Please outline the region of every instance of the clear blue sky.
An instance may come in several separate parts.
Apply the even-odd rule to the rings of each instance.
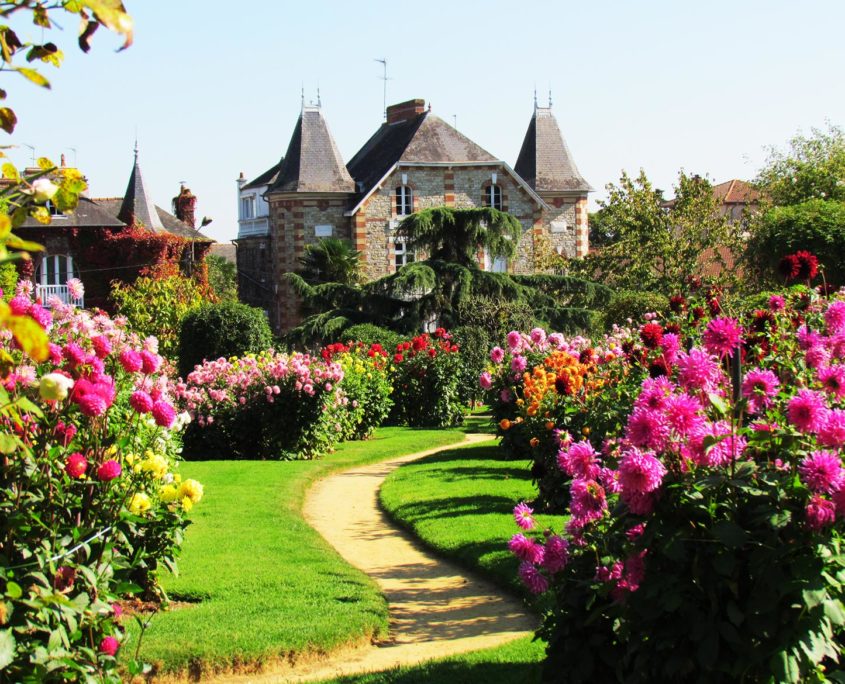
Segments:
[[[166,208],[184,179],[198,197],[198,213],[215,219],[207,232],[219,241],[236,237],[236,179],[242,170],[250,179],[275,163],[285,150],[300,110],[300,86],[305,85],[307,99],[314,99],[319,84],[324,111],[342,154],[347,161],[380,124],[382,116],[381,66],[373,58],[387,57],[389,65],[388,102],[423,97],[441,116],[495,155],[513,165],[530,118],[535,83],[543,105],[551,87],[556,116],[583,175],[600,191],[625,170],[644,168],[656,186],[670,190],[679,169],[709,175],[714,181],[753,177],[766,155],[766,145],[783,145],[797,130],[845,122],[845,40],[845,3],[840,0],[649,1],[472,2],[320,1],[124,0],[136,23],[136,45],[116,55],[117,38],[104,32],[96,34],[92,52],[85,56],[75,48],[76,22],[66,20],[63,33],[54,37],[68,57],[61,70],[43,67],[54,83],[52,91],[42,91],[12,74],[1,83],[21,121],[10,143],[35,145],[38,155],[75,159],[89,179],[92,196],[122,196],[130,173],[136,126],[140,142],[142,169],[157,204]],[[8,153],[19,166],[27,163],[30,151],[23,147]],[[22,35],[39,37],[40,29],[16,27]]]

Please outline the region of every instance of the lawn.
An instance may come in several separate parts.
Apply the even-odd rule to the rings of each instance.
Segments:
[[[163,583],[171,598],[179,602],[177,608],[156,615],[142,641],[141,658],[165,671],[190,670],[193,675],[295,656],[303,652],[318,653],[385,633],[387,622],[387,606],[376,585],[367,576],[346,564],[300,516],[304,493],[312,482],[333,471],[463,440],[463,430],[415,430],[404,428],[381,428],[370,441],[343,443],[333,455],[321,460],[289,462],[249,461],[188,462],[181,465],[182,476],[196,478],[205,485],[205,497],[192,513],[193,525],[189,528],[180,562],[180,577],[165,576]]]

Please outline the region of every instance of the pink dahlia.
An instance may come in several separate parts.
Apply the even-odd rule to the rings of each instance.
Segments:
[[[505,354],[504,350],[500,347],[496,346],[491,350],[490,355],[491,359],[494,363],[499,364],[503,361]]]
[[[841,300],[836,300],[830,304],[824,315],[827,328],[828,334],[834,334],[845,331],[845,301]]]
[[[546,540],[544,556],[542,564],[545,569],[552,573],[557,573],[565,567],[568,561],[568,552],[569,544],[565,539],[557,535],[551,535]]]
[[[513,357],[511,364],[511,368],[513,372],[519,373],[524,372],[527,366],[527,362],[526,357],[519,355]]]
[[[532,593],[537,594],[541,594],[548,590],[549,586],[548,579],[530,562],[525,561],[520,564],[518,573],[520,578]]]
[[[170,428],[174,423],[176,416],[176,411],[172,405],[165,401],[160,400],[154,402],[151,411],[156,424],[165,428]]]
[[[107,636],[101,640],[99,647],[99,651],[105,655],[114,657],[119,649],[119,642],[114,636]]]
[[[507,343],[512,353],[522,348],[522,335],[517,331],[510,331],[507,336]]]
[[[631,512],[636,515],[645,516],[651,514],[653,510],[655,498],[653,493],[643,493],[631,491],[623,491],[620,496],[622,500],[628,507]]]
[[[594,479],[598,477],[600,470],[598,455],[588,440],[584,440],[580,442],[572,444],[566,449],[560,451],[557,458],[558,465],[562,471],[574,478],[585,479]]]
[[[680,353],[677,360],[678,372],[678,381],[683,388],[694,391],[699,390],[709,391],[717,385],[721,376],[721,369],[711,356],[702,350],[694,348],[687,353]]]
[[[520,560],[535,563],[543,562],[545,551],[543,546],[533,540],[528,538],[521,534],[515,534],[509,541],[508,546],[509,550]]]
[[[819,430],[817,436],[818,441],[820,445],[830,447],[840,447],[845,446],[845,410],[839,409],[833,409],[826,412],[823,424]]]
[[[830,353],[823,345],[817,345],[806,350],[805,355],[805,364],[808,368],[817,369],[827,365],[830,359]]]
[[[818,371],[818,379],[827,393],[831,394],[837,399],[842,399],[845,395],[845,366],[836,363],[836,365],[820,367]]]
[[[572,482],[570,489],[570,510],[572,517],[579,527],[584,527],[589,523],[599,519],[603,516],[607,508],[605,489],[599,484],[592,480],[577,479]]]
[[[824,396],[817,392],[803,388],[789,402],[787,408],[787,414],[790,422],[797,427],[799,431],[806,433],[816,433],[823,424],[827,408]]]
[[[806,325],[801,325],[797,331],[796,336],[800,348],[805,351],[815,346],[820,346],[823,342],[823,338],[818,332],[808,329]]]
[[[479,379],[479,384],[482,389],[488,390],[492,387],[493,383],[492,377],[490,373],[485,371],[480,374]]]
[[[92,338],[91,340],[94,351],[98,358],[103,359],[107,357],[112,352],[112,346],[108,337],[104,335],[99,335]]]
[[[641,451],[636,448],[630,448],[624,452],[618,468],[620,484],[623,492],[642,494],[653,492],[659,487],[667,471],[665,467],[655,455],[648,451]]]
[[[668,398],[673,392],[675,385],[666,376],[660,376],[656,378],[649,378],[644,381],[642,385],[642,389],[634,404],[634,408],[642,408],[650,410],[659,410],[663,409]]]
[[[156,372],[161,364],[162,359],[159,355],[147,350],[140,351],[142,365],[141,369],[144,374],[151,374]]]
[[[513,509],[513,513],[516,524],[521,528],[527,530],[533,529],[535,525],[535,521],[533,517],[533,509],[524,502],[521,502]]]
[[[732,357],[741,343],[743,330],[736,319],[724,317],[720,317],[711,320],[702,336],[704,347],[708,352],[721,358]]]
[[[142,367],[142,359],[140,353],[130,349],[126,349],[119,354],[119,362],[126,372],[133,373],[140,371]]]
[[[815,451],[809,456],[802,460],[798,468],[801,481],[810,489],[817,493],[831,493],[840,489],[845,479],[845,472],[842,467],[841,459],[838,454],[832,451]]]
[[[154,402],[150,395],[146,392],[142,390],[137,390],[131,396],[129,402],[131,407],[137,412],[141,414],[147,414],[152,410]]]
[[[661,413],[642,408],[635,408],[628,419],[625,436],[635,446],[659,450],[663,448],[669,435],[669,427]]]
[[[771,400],[776,396],[780,383],[779,379],[771,370],[755,368],[747,372],[742,383],[742,394],[748,400],[749,410],[750,413],[756,413],[771,404]]]
[[[664,357],[669,364],[674,364],[680,349],[680,337],[675,333],[664,333],[660,346],[663,353]]]
[[[706,465],[712,467],[724,466],[740,458],[747,446],[747,440],[740,435],[733,435],[730,424],[726,421],[718,421],[710,428],[710,436],[717,437],[718,441],[703,451],[703,456],[697,460],[700,465]]]
[[[704,418],[701,414],[701,403],[695,398],[687,394],[671,395],[667,400],[664,410],[664,414],[669,426],[680,436],[686,436],[704,423]]]
[[[769,309],[774,312],[780,311],[784,309],[786,304],[785,300],[782,296],[778,295],[772,295],[769,299]]]
[[[75,452],[68,457],[65,466],[65,471],[70,478],[79,479],[83,477],[88,467],[88,462],[84,456],[80,452]]]
[[[122,472],[122,467],[115,459],[110,459],[99,465],[97,472],[97,476],[100,481],[107,482],[112,480],[120,476]]]
[[[831,525],[835,522],[836,512],[836,506],[833,501],[824,498],[818,494],[815,494],[808,503],[805,510],[805,514],[808,525],[813,531],[819,531]]]
[[[538,327],[531,330],[529,335],[533,343],[541,347],[546,341],[546,331]]]
[[[97,417],[103,415],[113,403],[116,391],[111,378],[104,376],[95,382],[83,377],[76,381],[72,396],[73,402],[79,405],[81,412],[88,417]]]

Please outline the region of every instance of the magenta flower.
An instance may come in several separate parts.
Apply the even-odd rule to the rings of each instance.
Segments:
[[[827,406],[823,395],[814,391],[803,389],[788,402],[787,413],[789,420],[800,431],[806,433],[816,433],[823,424],[826,416]]]
[[[596,479],[600,471],[600,464],[597,454],[589,441],[585,440],[572,444],[566,449],[562,449],[559,453],[557,459],[558,467],[572,477],[580,479]]]
[[[704,423],[704,418],[701,414],[701,404],[697,399],[687,394],[671,395],[667,400],[664,410],[664,414],[669,426],[680,436],[688,435]]]
[[[716,467],[724,466],[740,458],[747,446],[747,442],[744,437],[732,433],[730,424],[725,421],[719,421],[711,426],[710,436],[722,438],[703,452],[697,462],[701,465]]]
[[[142,367],[142,359],[140,354],[136,351],[130,349],[126,349],[119,354],[119,362],[126,372],[133,373],[140,371]]]
[[[485,371],[480,374],[479,379],[479,384],[482,389],[488,390],[492,387],[493,383],[492,377],[489,372]]]
[[[156,424],[165,428],[170,428],[174,422],[176,417],[176,411],[172,405],[165,401],[160,400],[153,403],[151,412]]]
[[[592,480],[577,479],[572,482],[570,489],[570,511],[573,519],[579,527],[583,527],[592,522],[601,518],[607,509],[607,504],[605,490],[596,482]]]
[[[703,390],[708,391],[714,389],[718,383],[721,376],[721,371],[718,365],[708,353],[694,347],[689,353],[680,353],[677,360],[678,372],[678,381],[683,388],[689,391]]]
[[[525,561],[520,564],[518,573],[520,578],[532,593],[537,594],[541,594],[548,590],[549,586],[548,579],[538,571],[534,564]]]
[[[736,319],[724,317],[720,317],[711,320],[702,336],[702,340],[705,348],[708,352],[721,358],[732,357],[741,343],[743,330]]]
[[[537,327],[530,331],[529,335],[533,343],[539,346],[543,345],[546,341],[546,332],[541,328]]]
[[[642,408],[635,408],[628,420],[625,436],[635,446],[662,450],[669,435],[669,428],[661,413]]]
[[[156,372],[161,364],[162,358],[158,355],[152,352],[145,350],[140,352],[142,364],[141,369],[144,374],[151,374]]]
[[[544,556],[542,563],[543,567],[551,573],[557,573],[565,567],[568,561],[568,552],[569,544],[565,539],[557,535],[551,535],[546,540]]]
[[[513,352],[518,351],[522,345],[522,335],[517,331],[510,331],[507,336],[507,343],[512,353]]]
[[[105,655],[114,657],[119,649],[119,642],[114,636],[107,636],[101,640],[99,647],[99,651]]]
[[[109,338],[104,335],[99,335],[92,338],[91,340],[94,351],[98,358],[103,359],[107,357],[112,352],[112,346]]]
[[[680,349],[680,339],[678,335],[674,333],[664,333],[660,345],[661,349],[666,360],[670,365],[674,364]]]
[[[832,366],[824,366],[818,369],[818,381],[822,384],[824,391],[832,395],[837,399],[842,399],[845,395],[845,366],[837,364]]]
[[[116,391],[112,379],[106,376],[102,376],[95,383],[83,377],[76,381],[72,396],[72,401],[79,405],[81,412],[88,417],[97,417],[103,415],[110,407],[114,400]]]
[[[147,414],[152,410],[153,404],[153,400],[149,394],[142,390],[137,390],[131,396],[129,402],[131,407],[137,412],[141,414]]]
[[[755,368],[747,372],[742,384],[742,394],[747,399],[750,413],[756,413],[770,405],[772,399],[776,396],[780,383],[779,379],[771,370]]]
[[[830,352],[824,347],[820,345],[816,345],[806,350],[805,355],[805,364],[808,368],[817,369],[823,366],[826,366],[830,358]]]
[[[806,325],[799,326],[796,336],[800,348],[805,351],[810,348],[822,344],[823,340],[821,335],[817,332],[813,330],[808,330]]]
[[[513,357],[511,364],[512,371],[519,373],[524,372],[527,366],[527,362],[526,357],[519,355]]]
[[[841,332],[845,331],[845,301],[838,300],[831,303],[824,315],[828,334],[832,335]]]
[[[533,517],[533,509],[523,502],[521,502],[513,509],[513,513],[516,524],[522,529],[529,530],[535,526],[535,521]]]
[[[88,467],[88,461],[81,453],[75,452],[68,457],[65,466],[65,471],[70,478],[79,479],[83,477]]]
[[[504,350],[500,347],[496,346],[491,350],[490,355],[491,359],[494,363],[499,364],[503,361],[505,354]]]
[[[665,467],[653,453],[635,448],[630,448],[624,452],[618,468],[619,480],[623,493],[644,494],[655,491],[660,485],[667,471]]]
[[[831,493],[840,489],[845,479],[845,471],[843,471],[841,460],[838,454],[832,451],[815,451],[809,456],[802,460],[798,468],[801,481],[810,489],[817,493]]]
[[[845,446],[845,410],[838,409],[827,410],[823,424],[818,432],[817,438],[820,445],[830,447],[840,447]]]
[[[782,296],[778,295],[772,295],[769,299],[769,309],[774,312],[780,311],[784,309],[786,304],[785,300]]]
[[[808,525],[813,531],[819,531],[831,525],[835,522],[836,510],[836,506],[833,501],[824,498],[818,494],[815,494],[808,503],[805,510],[805,514]]]
[[[542,562],[544,558],[545,550],[543,546],[533,540],[528,538],[521,534],[515,534],[508,543],[508,548],[518,559],[529,562],[536,563]]]
[[[97,476],[100,481],[107,482],[112,480],[120,476],[122,472],[122,467],[116,460],[110,459],[101,464],[98,468],[97,472]]]
[[[660,376],[656,378],[649,378],[644,381],[642,385],[642,389],[634,404],[634,408],[642,408],[650,410],[659,410],[663,409],[669,396],[670,396],[675,388],[675,385],[665,376]]]

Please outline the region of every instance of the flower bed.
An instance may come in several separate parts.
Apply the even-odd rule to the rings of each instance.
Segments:
[[[770,298],[767,309],[756,308],[734,317],[722,313],[719,293],[708,292],[702,305],[673,297],[674,318],[666,321],[649,320],[620,344],[621,354],[607,366],[618,368],[615,385],[606,384],[600,392],[613,398],[618,426],[589,407],[583,431],[559,433],[558,468],[568,490],[568,519],[564,530],[546,530],[541,539],[531,534],[534,511],[523,503],[514,512],[522,531],[511,539],[510,549],[521,560],[520,577],[535,593],[553,592],[555,606],[540,632],[548,642],[546,677],[549,681],[822,681],[843,676],[837,666],[845,617],[842,600],[845,562],[840,546],[845,512],[845,476],[841,456],[845,434],[845,296],[828,299],[802,287]],[[564,418],[583,409],[576,393],[561,409]]]
[[[194,480],[182,481],[176,471],[180,430],[190,418],[177,414],[170,398],[169,369],[157,353],[155,338],[142,339],[127,330],[123,321],[69,307],[55,299],[48,309],[31,300],[31,284],[23,282],[8,306],[14,314],[32,319],[49,334],[48,358],[39,364],[24,355],[8,331],[0,331],[0,449],[3,467],[0,473],[0,664],[8,681],[56,679],[118,681],[115,656],[124,640],[119,599],[130,593],[157,594],[157,570],[174,565],[190,508],[202,498],[202,486]]]

